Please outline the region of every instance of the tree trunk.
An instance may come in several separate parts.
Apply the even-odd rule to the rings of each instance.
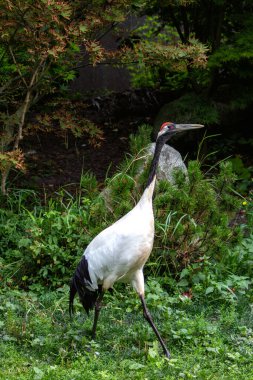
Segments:
[[[7,194],[6,187],[6,182],[8,177],[9,171],[10,170],[6,170],[6,169],[2,171],[1,176],[1,191],[3,195],[6,195]]]
[[[38,82],[38,73],[40,69],[43,65],[45,60],[44,59],[40,61],[40,62],[35,69],[32,75],[29,85],[27,89],[26,95],[23,103],[16,113],[18,116],[19,121],[17,133],[15,138],[14,143],[12,150],[13,151],[17,150],[19,148],[19,144],[23,137],[23,129],[25,122],[26,116],[29,110],[32,101],[32,97],[35,83]],[[7,179],[12,166],[12,164],[8,163],[6,167],[2,170],[1,175],[1,191],[3,195],[7,195],[6,183],[7,185]]]

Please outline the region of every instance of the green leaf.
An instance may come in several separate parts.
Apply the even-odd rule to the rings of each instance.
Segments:
[[[184,268],[181,273],[180,275],[180,279],[182,279],[190,273],[188,272],[190,272],[188,268]]]
[[[207,288],[205,292],[206,295],[212,293],[214,291],[214,287],[212,286],[211,286]]]
[[[133,362],[133,363],[129,365],[129,369],[132,370],[136,370],[141,369],[145,367],[143,364],[137,362]]]
[[[157,350],[151,347],[150,347],[148,351],[148,356],[153,359],[157,357]]]
[[[183,279],[178,282],[178,286],[183,287],[190,285],[189,284],[188,280],[184,279]]]
[[[18,247],[20,248],[23,247],[27,247],[31,244],[31,240],[27,238],[21,238],[18,243]]]
[[[82,33],[85,33],[87,30],[87,26],[85,25],[80,25],[79,28]]]
[[[35,373],[34,379],[37,380],[39,380],[43,378],[44,374],[44,372],[42,370],[37,367],[33,367],[33,369]]]

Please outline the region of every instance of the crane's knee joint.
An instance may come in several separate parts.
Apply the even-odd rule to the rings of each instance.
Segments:
[[[152,320],[151,314],[149,313],[150,312],[145,310],[143,313],[145,319],[149,321]]]
[[[100,311],[102,307],[102,304],[100,303],[96,303],[95,306],[95,310]]]

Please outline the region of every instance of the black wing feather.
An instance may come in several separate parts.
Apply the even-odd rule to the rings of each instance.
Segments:
[[[76,293],[78,293],[81,302],[84,308],[88,315],[90,310],[93,309],[99,293],[99,290],[91,291],[87,286],[92,283],[90,277],[88,266],[88,262],[84,255],[77,267],[70,284],[69,305],[69,312],[71,316],[74,310],[73,308],[73,304]]]

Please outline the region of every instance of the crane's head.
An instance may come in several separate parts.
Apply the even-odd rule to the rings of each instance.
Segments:
[[[166,122],[164,123],[163,123],[158,134],[158,137],[156,138],[159,138],[163,136],[165,139],[166,137],[168,138],[173,135],[177,133],[195,129],[203,128],[204,126],[205,125],[197,124],[176,124],[172,122]]]

